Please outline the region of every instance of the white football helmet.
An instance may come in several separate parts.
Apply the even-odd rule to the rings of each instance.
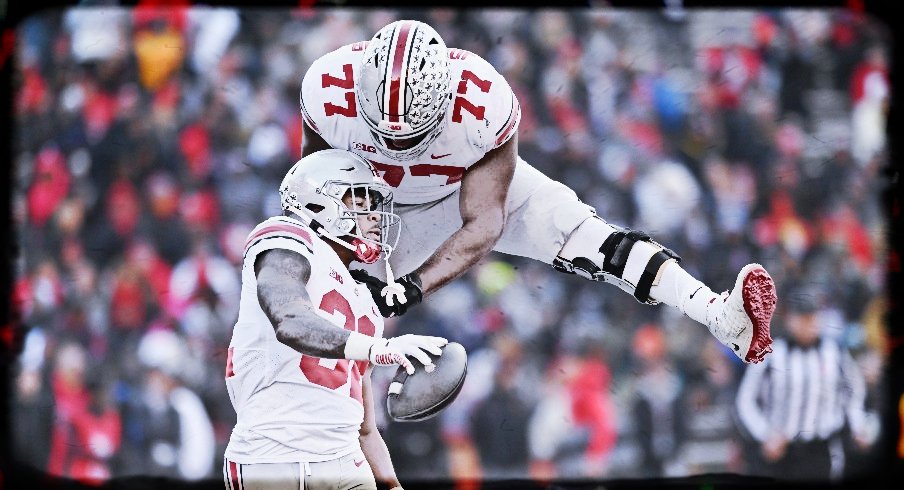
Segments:
[[[383,253],[387,259],[397,243],[400,229],[397,225],[401,219],[393,211],[391,188],[379,176],[371,164],[354,153],[337,149],[327,149],[307,155],[294,164],[284,178],[279,188],[282,209],[293,213],[311,227],[313,231],[355,252],[356,258],[362,262],[369,264],[376,262]],[[357,227],[357,215],[380,215],[380,238],[376,239],[361,234]],[[341,199],[350,191],[356,196],[363,195],[370,204],[370,209],[356,209],[354,199],[349,209]]]
[[[441,131],[445,120],[445,113],[452,95],[447,50],[445,43],[437,32],[427,24],[412,20],[401,20],[389,24],[376,33],[365,48],[355,81],[357,103],[381,153],[396,160],[409,160],[420,156]]]

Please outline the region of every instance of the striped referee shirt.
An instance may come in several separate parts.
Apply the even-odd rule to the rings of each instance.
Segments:
[[[762,442],[778,431],[788,439],[801,441],[827,440],[843,428],[846,418],[853,428],[858,428],[864,419],[865,384],[861,374],[850,353],[833,340],[822,337],[815,345],[803,346],[778,338],[773,345],[774,352],[762,363],[749,366],[745,372],[737,395],[736,406],[740,422],[753,438]]]

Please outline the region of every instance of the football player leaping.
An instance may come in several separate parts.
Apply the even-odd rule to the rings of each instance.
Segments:
[[[506,81],[490,64],[472,52],[447,48],[438,33],[426,23],[403,19],[381,28],[370,41],[346,45],[317,59],[307,70],[301,86],[301,110],[305,124],[303,154],[331,147],[349,150],[369,160],[395,190],[397,210],[404,221],[400,246],[391,257],[392,270],[404,274],[401,278],[387,277],[388,287],[378,279],[386,273],[380,268],[367,269],[374,277],[357,276],[367,281],[384,316],[400,315],[427,295],[456,278],[491,250],[536,259],[564,272],[615,284],[644,304],[666,303],[708,327],[711,333],[745,362],[760,362],[771,350],[770,323],[777,299],[773,280],[762,266],[753,263],[741,269],[731,292],[717,294],[678,265],[679,257],[644,233],[605,222],[568,187],[547,177],[518,157],[519,103]]]
[[[399,219],[392,211],[392,191],[366,161],[345,150],[326,150],[305,156],[289,170],[279,189],[284,215],[265,220],[250,233],[245,246],[239,314],[228,351],[225,383],[238,417],[223,458],[226,489],[375,489],[377,480],[394,489],[401,489],[386,446],[375,424],[370,363],[381,365],[401,364],[413,374],[412,356],[429,369],[434,365],[427,353],[439,354],[447,341],[437,337],[410,335],[383,339],[383,321],[367,287],[352,280],[347,266],[354,260],[370,264],[389,254],[394,243],[388,229]]]

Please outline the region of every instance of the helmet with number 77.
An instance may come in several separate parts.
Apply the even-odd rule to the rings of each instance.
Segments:
[[[391,189],[381,178],[369,162],[351,152],[337,149],[327,149],[310,154],[297,161],[284,177],[279,188],[282,210],[291,212],[312,228],[317,234],[353,251],[359,261],[369,264],[376,262],[383,253],[387,259],[398,241],[400,217],[393,212],[392,194]],[[380,237],[362,235],[356,219],[361,215],[378,215],[380,219]],[[352,196],[350,209],[342,199],[347,195]],[[368,207],[358,207],[361,203]]]
[[[356,99],[364,120],[370,129],[380,153],[396,160],[410,160],[421,155],[441,132],[451,96],[450,72],[446,45],[438,33],[426,23],[410,20],[402,20],[391,23],[379,30],[367,44],[355,76]]]

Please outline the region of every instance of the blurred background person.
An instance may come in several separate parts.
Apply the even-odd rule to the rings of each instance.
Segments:
[[[21,357],[21,367],[14,380],[11,416],[16,422],[16,430],[12,434],[12,448],[16,460],[35,469],[47,469],[50,450],[51,433],[54,426],[54,398],[49,385],[44,365],[47,361],[48,346],[46,337],[41,329],[35,328],[26,336]]]
[[[531,454],[530,471],[531,476],[543,480],[555,478],[600,478],[606,476],[608,469],[608,457],[616,443],[615,410],[608,393],[610,370],[593,345],[578,352],[564,352],[550,365],[546,385],[547,391],[532,413],[528,426],[528,442]]]
[[[679,445],[676,458],[677,470],[680,474],[723,473],[740,473],[744,472],[742,448],[739,442],[740,435],[736,424],[735,403],[740,370],[729,358],[725,357],[720,344],[710,341],[700,346],[699,363],[687,369],[687,375],[678,410],[682,433],[678,437]]]
[[[137,395],[128,400],[124,409],[124,422],[126,433],[120,470],[127,474],[137,474],[191,480],[198,480],[212,476],[215,462],[215,437],[212,424],[200,397],[182,381],[182,375],[191,371],[191,361],[183,339],[171,330],[160,328],[151,330],[142,337],[137,349],[137,355],[141,368],[141,384]]]
[[[477,450],[482,477],[490,480],[523,478],[528,469],[529,455],[527,428],[533,408],[520,392],[519,382],[524,382],[519,376],[523,359],[522,346],[516,337],[507,331],[500,331],[493,336],[492,347],[500,355],[494,376],[491,390],[487,396],[476,403],[472,409],[468,427]]]
[[[891,88],[889,78],[887,55],[882,46],[870,46],[862,60],[856,67],[850,82],[850,89],[853,106],[852,115],[852,127],[855,128],[852,137],[852,153],[857,162],[863,166],[873,164],[874,159],[886,146],[886,130],[884,123],[887,113]]]
[[[843,476],[845,459],[842,435],[847,427],[858,446],[868,447],[878,434],[864,423],[864,404],[866,388],[862,374],[846,346],[825,333],[824,298],[817,288],[801,286],[786,293],[784,335],[777,340],[774,354],[764,365],[746,368],[736,399],[738,416],[743,428],[755,442],[763,473],[774,478],[813,482],[837,481]]]
[[[684,416],[680,406],[683,383],[670,356],[665,336],[660,326],[653,324],[647,324],[640,327],[634,336],[632,346],[638,377],[636,384],[636,393],[631,412],[641,455],[641,464],[639,468],[644,477],[657,478],[675,476],[671,467],[678,456],[677,452],[680,442],[681,421]]]
[[[98,484],[111,477],[110,460],[119,449],[121,437],[121,421],[119,413],[110,396],[107,385],[103,379],[100,366],[89,367],[85,351],[78,343],[69,341],[61,344],[55,358],[55,368],[52,382],[55,398],[56,418],[50,440],[51,444],[48,465],[49,474]]]

